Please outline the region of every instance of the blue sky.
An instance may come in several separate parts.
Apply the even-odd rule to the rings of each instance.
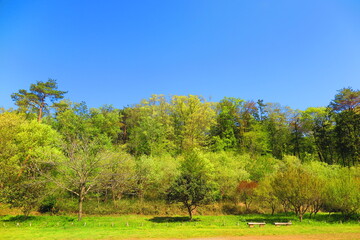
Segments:
[[[340,0],[283,0],[205,0],[134,0],[128,1],[92,0],[0,0],[0,106],[7,108],[14,106],[9,95],[21,89],[28,89],[30,84],[50,78],[58,79],[59,89],[68,91],[66,97],[75,102],[85,101],[89,107],[98,107],[104,104],[112,104],[118,108],[137,103],[153,94],[178,95],[196,94],[217,102],[224,97],[237,97],[247,100],[262,99],[266,102],[278,102],[296,109],[304,109],[311,106],[326,106],[340,88],[349,86],[359,90],[360,80],[360,1]]]

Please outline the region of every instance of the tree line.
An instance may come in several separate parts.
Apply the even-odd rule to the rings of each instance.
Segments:
[[[262,100],[248,101],[239,98],[225,97],[218,102],[207,101],[199,95],[175,96],[154,95],[138,104],[118,109],[110,105],[89,109],[85,102],[77,103],[64,99],[66,92],[58,90],[57,80],[50,80],[31,84],[29,90],[22,89],[10,96],[19,108],[0,111],[0,170],[1,202],[22,208],[25,215],[54,193],[54,189],[62,189],[64,196],[76,196],[78,200],[78,213],[81,220],[84,199],[96,197],[104,201],[111,201],[116,205],[119,200],[130,196],[141,200],[163,200],[182,203],[187,210],[191,220],[193,211],[202,204],[229,201],[236,205],[241,202],[249,212],[254,204],[275,211],[294,211],[301,220],[306,212],[315,214],[319,211],[339,211],[347,216],[358,213],[360,204],[360,174],[359,170],[360,152],[360,92],[349,87],[339,90],[327,107],[311,107],[302,111],[275,103],[266,103]]]

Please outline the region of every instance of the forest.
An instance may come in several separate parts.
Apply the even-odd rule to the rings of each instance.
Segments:
[[[57,80],[49,79],[34,83],[27,89],[21,89],[10,96],[18,108],[0,110],[0,205],[21,209],[25,217],[33,211],[56,214],[76,212],[80,221],[84,213],[92,214],[143,214],[176,215],[187,214],[192,221],[193,214],[224,214],[293,212],[301,220],[306,216],[312,216],[320,212],[340,212],[345,219],[360,217],[360,91],[349,87],[334,91],[334,98],[329,100],[328,107],[310,107],[305,110],[298,110],[275,103],[270,103],[259,100],[255,101],[232,97],[225,97],[216,103],[195,95],[181,96],[154,95],[136,104],[119,109],[109,105],[96,108],[88,108],[85,102],[73,102],[66,98],[66,91],[59,90]]]

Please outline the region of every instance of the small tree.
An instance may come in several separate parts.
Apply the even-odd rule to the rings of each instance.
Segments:
[[[45,176],[57,185],[57,186],[70,192],[77,196],[78,200],[78,220],[82,220],[83,208],[83,203],[87,194],[96,186],[107,171],[106,167],[110,167],[107,161],[108,157],[103,148],[97,141],[79,137],[78,139],[64,144],[63,151],[65,157],[52,159],[46,164],[53,165],[56,169],[56,174],[51,175],[45,173]]]
[[[319,179],[304,169],[300,164],[294,163],[288,163],[286,167],[278,172],[274,178],[271,184],[274,191],[275,195],[280,201],[284,202],[288,202],[292,209],[299,218],[300,221],[302,221],[304,214],[309,210],[312,205],[314,201],[318,196],[319,187],[321,187],[321,184],[319,184]]]
[[[271,214],[273,215],[278,205],[280,204],[278,199],[275,194],[273,189],[271,186],[271,180],[268,178],[267,178],[260,182],[258,187],[255,190],[255,195],[257,200],[261,203],[271,208]]]
[[[25,217],[28,217],[31,211],[37,207],[44,196],[45,190],[45,182],[35,178],[30,178],[26,179],[25,177],[21,177],[20,179],[16,178],[2,189],[2,195],[4,202],[8,203],[11,207],[15,207],[20,208],[23,213]]]
[[[242,201],[245,205],[247,213],[250,209],[250,204],[251,204],[254,198],[255,192],[255,190],[258,185],[256,182],[252,181],[241,181],[237,187],[237,191],[240,197],[240,201]]]
[[[97,186],[97,191],[100,192],[102,191],[105,192],[105,201],[107,198],[109,192],[111,195],[111,197],[115,206],[117,206],[117,201],[121,199],[124,193],[131,191],[131,189],[135,184],[135,162],[134,157],[124,152],[120,148],[116,152],[109,153],[109,165],[103,170],[102,174],[99,178],[99,183]]]
[[[144,155],[136,160],[136,167],[135,176],[137,184],[136,185],[136,193],[142,202],[143,198],[150,199],[157,199],[166,198],[167,192],[174,180],[177,175],[178,177],[179,163],[178,159],[173,157],[169,155],[165,155],[156,157],[146,156]]]
[[[218,186],[221,200],[231,200],[237,202],[238,195],[236,192],[236,187],[239,181],[245,180],[250,178],[250,174],[245,170],[245,164],[242,164],[243,160],[236,157],[236,155],[232,152],[210,152],[205,155],[214,164],[214,179]]]
[[[211,163],[199,153],[193,152],[186,155],[185,158],[180,167],[180,174],[175,180],[169,189],[168,192],[167,198],[170,203],[178,202],[182,203],[187,210],[189,215],[189,220],[192,221],[193,215],[193,211],[199,206],[209,203],[214,200],[215,196],[216,190],[215,182],[213,180]]]

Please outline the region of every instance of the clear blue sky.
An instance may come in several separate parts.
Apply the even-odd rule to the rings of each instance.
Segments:
[[[66,97],[75,102],[85,101],[90,107],[98,107],[104,104],[111,104],[119,108],[136,103],[152,94],[179,95],[195,94],[217,101],[225,96],[253,100],[262,99],[266,102],[278,102],[296,109],[327,105],[339,89],[349,86],[360,89],[360,1],[356,0],[273,0],[165,0],[161,1],[155,0],[96,0],[0,0],[0,106],[7,108],[14,106],[9,95],[21,89],[28,89],[31,83],[53,78],[58,80],[59,89],[69,91]]]

